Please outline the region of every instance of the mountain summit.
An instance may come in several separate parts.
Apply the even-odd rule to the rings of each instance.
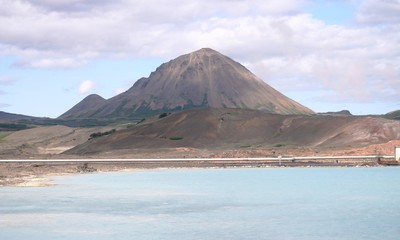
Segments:
[[[76,111],[69,111],[59,117],[64,119],[73,118],[83,118],[126,117],[147,114],[154,112],[171,111],[176,111],[194,108],[238,108],[255,109],[282,114],[312,114],[311,110],[290,99],[271,87],[240,64],[212,49],[206,48],[187,54],[183,55],[160,66],[146,78],[139,79],[129,90],[90,108],[82,108],[82,103]]]
[[[58,118],[67,118],[72,116],[75,118],[85,118],[85,115],[89,109],[94,109],[99,106],[100,106],[107,101],[106,100],[100,96],[96,94],[91,94],[85,98],[80,102],[73,107]]]

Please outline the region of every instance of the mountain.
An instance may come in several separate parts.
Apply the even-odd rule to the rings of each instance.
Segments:
[[[13,121],[23,120],[32,119],[38,119],[38,117],[35,117],[23,115],[19,114],[9,113],[2,111],[0,111],[0,122]]]
[[[106,102],[106,100],[100,96],[96,94],[91,94],[85,98],[80,102],[74,106],[69,110],[63,114],[58,118],[62,119],[66,119],[70,116],[74,116],[74,118],[85,118],[85,113],[90,109],[94,109],[100,106]]]
[[[331,116],[309,115],[287,115],[273,114],[255,110],[243,109],[196,109],[172,114],[161,119],[149,120],[135,126],[114,132],[108,135],[92,139],[81,145],[75,147],[67,152],[67,154],[93,154],[109,152],[120,150],[133,151],[137,149],[153,149],[183,147],[206,149],[218,148],[227,149],[239,149],[245,147],[285,147],[289,148],[298,147],[307,147],[323,149],[358,147],[367,146],[371,144],[387,143],[388,141],[400,139],[400,121],[390,120],[379,117],[357,116]]]
[[[167,111],[176,111],[197,108],[237,108],[254,109],[283,114],[312,114],[313,111],[288,98],[264,82],[240,64],[212,49],[204,48],[177,58],[161,65],[147,78],[141,78],[127,91],[94,106],[84,107],[80,104],[59,117],[63,119],[87,118],[127,117]]]

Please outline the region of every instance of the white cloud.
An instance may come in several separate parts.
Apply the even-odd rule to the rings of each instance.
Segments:
[[[394,24],[399,25],[400,21],[400,0],[365,0],[362,4],[360,11],[357,18],[360,22],[368,23],[381,24]]]
[[[14,66],[22,67],[37,68],[74,68],[85,65],[87,61],[78,60],[80,59],[76,59],[69,57],[71,58],[47,58],[33,59],[35,60],[28,59],[24,61],[20,61],[15,63]]]
[[[399,0],[368,0],[362,1],[357,17],[358,23],[352,26],[329,25],[303,12],[303,7],[314,1],[300,0],[287,0],[275,1],[251,0],[247,1],[235,0],[214,1],[210,0],[151,0],[141,1],[119,0],[115,1],[63,0],[59,1],[41,0],[0,0],[0,49],[2,53],[18,56],[17,66],[40,68],[60,68],[82,66],[94,58],[130,56],[154,56],[170,59],[182,54],[204,47],[211,47],[243,63],[271,85],[282,91],[316,89],[332,92],[336,97],[364,101],[372,99],[392,99],[400,94],[400,90],[397,86],[400,78],[400,19]],[[89,84],[79,92],[88,92],[94,86]]]
[[[56,0],[58,1],[50,0],[36,0],[32,1],[29,1],[43,8],[51,11],[72,12],[86,11],[96,7],[105,6],[106,6],[114,2],[114,4],[117,0],[112,1],[106,0],[95,0],[97,1],[89,0]]]
[[[186,34],[198,27],[201,22],[207,23],[211,19],[220,17],[225,19],[252,14],[280,14],[294,11],[306,1],[293,0],[279,1],[271,1],[266,5],[265,1],[257,0],[246,2],[236,0],[214,1],[201,1],[165,0],[132,1],[126,0],[114,1],[111,5],[110,1],[100,1],[93,5],[93,1],[77,0],[50,1],[46,0],[32,1],[14,1],[0,0],[3,9],[0,12],[0,43],[11,52],[19,51],[30,54],[36,50],[38,54],[30,58],[22,56],[22,62],[30,61],[34,63],[25,65],[34,67],[43,65],[42,61],[48,61],[49,56],[59,59],[68,58],[72,56],[80,58],[84,55],[97,55],[101,54],[114,55],[149,54],[149,52],[155,55],[166,53],[171,54],[177,51],[172,49],[165,51],[170,46],[182,46],[181,43],[185,41]],[[69,12],[71,6],[85,6],[82,12]],[[187,49],[194,46],[189,43],[185,43]]]
[[[86,80],[84,81],[80,84],[80,85],[78,89],[78,92],[81,94],[85,94],[91,91],[95,86],[95,82],[90,80]]]

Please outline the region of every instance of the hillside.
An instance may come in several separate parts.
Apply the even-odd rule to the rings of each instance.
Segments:
[[[18,114],[10,113],[2,111],[0,111],[0,122],[16,121],[20,120],[33,119],[39,119],[36,117],[29,116]]]
[[[96,104],[87,104],[87,99],[83,101],[61,116],[59,119],[127,117],[153,114],[158,112],[177,111],[198,108],[238,108],[263,110],[269,112],[283,114],[313,114],[311,110],[288,98],[264,82],[240,64],[216,51],[205,48],[179,57],[161,65],[147,78],[141,78],[127,91],[107,100],[96,101]]]
[[[334,116],[279,115],[267,113],[260,111],[240,109],[202,109],[176,113],[158,120],[141,124],[130,128],[118,131],[110,135],[93,139],[66,152],[68,154],[93,154],[123,149],[135,149],[152,148],[156,149],[181,147],[202,148],[235,148],[260,147],[283,147],[287,148],[303,146],[317,148],[345,148],[366,146],[372,144],[385,143],[391,140],[400,139],[400,122],[376,117]]]
[[[84,99],[69,110],[59,117],[59,119],[64,119],[69,117],[67,116],[74,116],[74,118],[83,118],[85,117],[84,113],[89,109],[94,109],[103,104],[106,100],[100,96],[96,94],[92,94],[84,98]]]
[[[398,111],[393,111],[388,113],[383,116],[386,118],[391,119],[395,119],[400,120],[400,110],[396,110]]]
[[[98,132],[110,131],[111,129],[118,128],[114,126],[112,127],[77,128],[73,128],[65,126],[40,126],[34,128],[12,132],[1,135],[0,131],[0,158],[25,158],[37,155],[58,154],[75,146],[86,142],[91,134]]]

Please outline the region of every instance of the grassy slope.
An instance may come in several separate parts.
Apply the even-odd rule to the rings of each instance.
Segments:
[[[400,110],[398,110],[396,111],[390,112],[384,115],[385,118],[392,119],[400,119]]]
[[[12,131],[0,131],[0,142],[4,141],[4,137],[5,138],[9,135],[13,133]]]

